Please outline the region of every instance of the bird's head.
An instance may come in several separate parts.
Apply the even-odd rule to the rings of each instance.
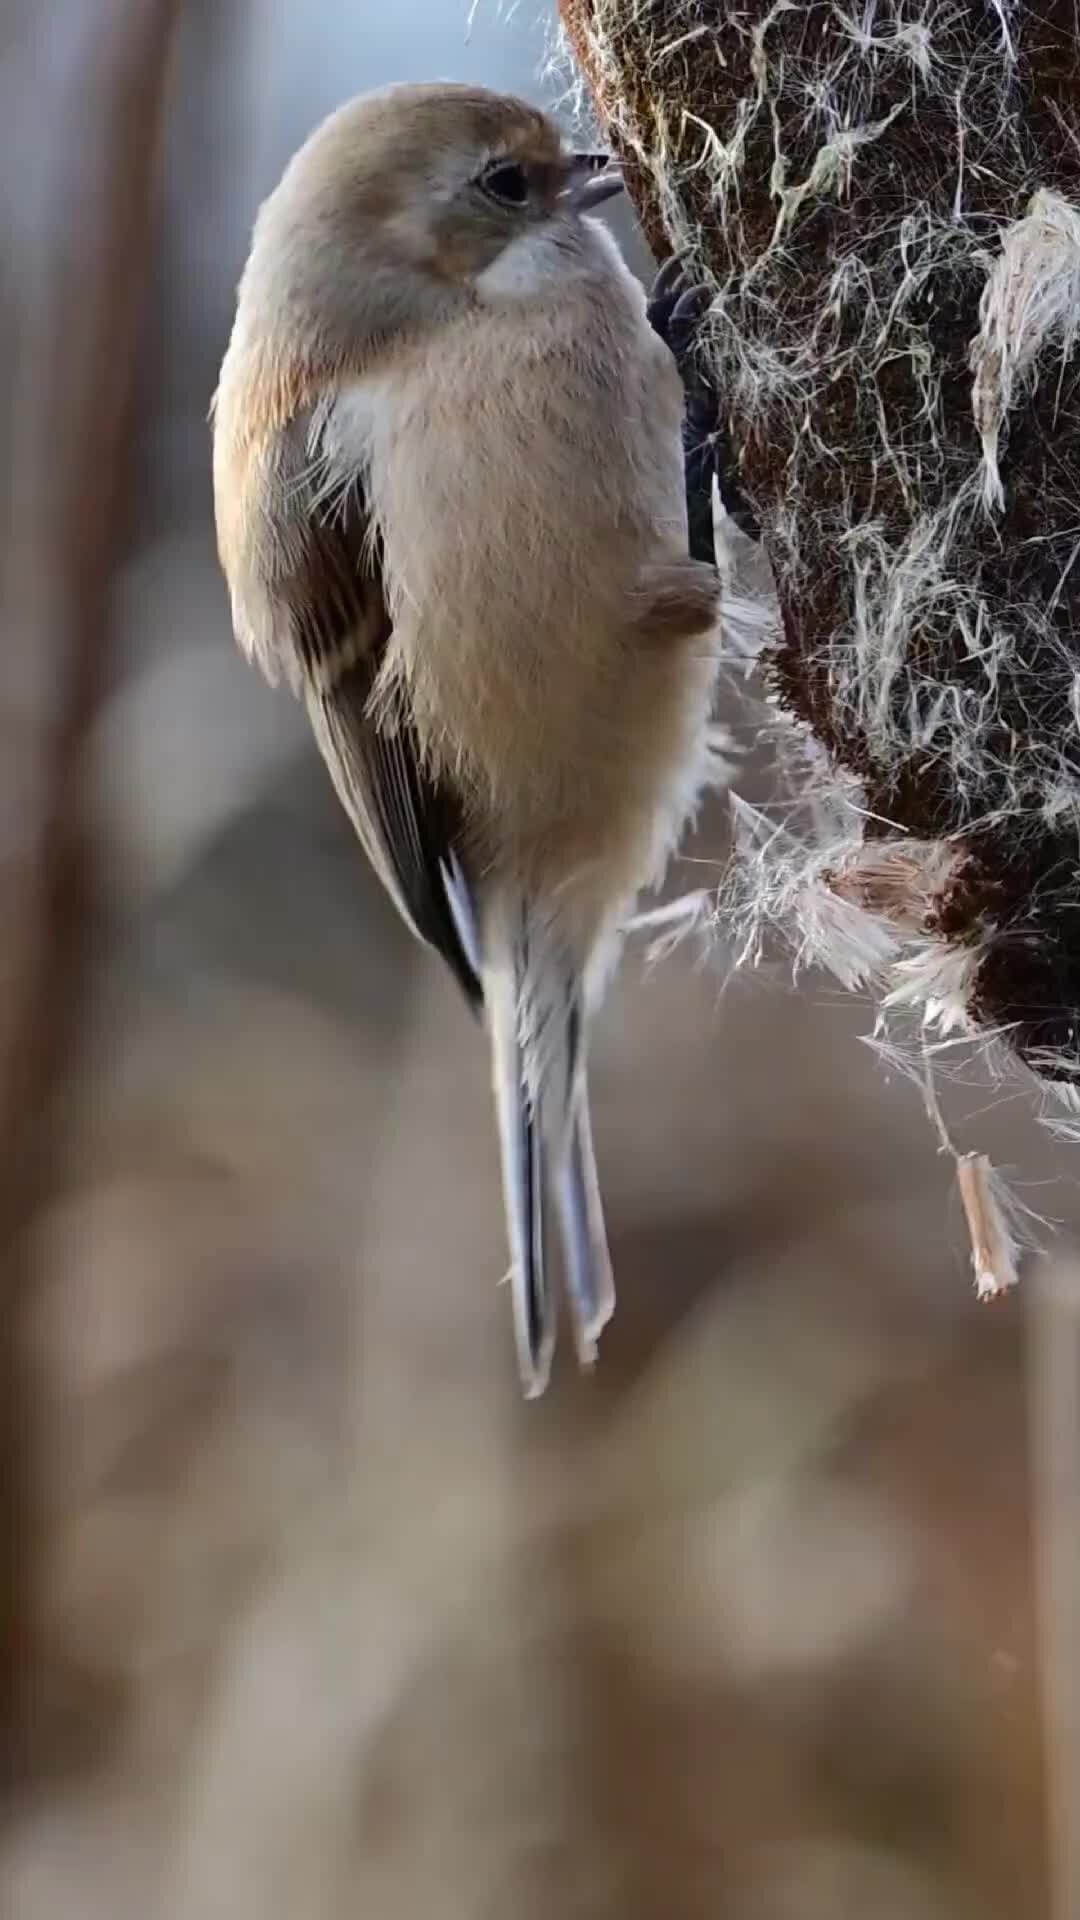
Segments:
[[[603,153],[573,151],[549,116],[521,99],[462,84],[396,85],[351,101],[331,115],[298,151],[260,215],[252,264],[270,261],[274,284],[262,290],[269,299],[303,293],[327,317],[344,303],[355,313],[368,291],[381,312],[393,295],[392,278],[400,275],[399,299],[421,298],[426,284],[433,300],[474,287],[494,269],[513,290],[516,263],[522,288],[544,252],[554,261],[559,241],[566,248],[585,217],[622,187],[621,173]]]

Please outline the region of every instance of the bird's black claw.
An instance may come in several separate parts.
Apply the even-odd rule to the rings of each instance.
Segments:
[[[673,353],[685,390],[684,448],[691,555],[713,563],[715,555],[712,527],[712,482],[715,477],[725,511],[752,540],[761,537],[757,519],[740,486],[727,421],[699,347],[702,325],[713,301],[709,287],[691,278],[687,257],[676,253],[659,268],[646,304],[650,325]]]
[[[668,344],[679,364],[694,354],[701,325],[712,303],[712,292],[705,284],[692,284],[679,293],[668,319]]]
[[[687,284],[687,264],[685,255],[677,253],[671,256],[658,271],[648,297],[648,311],[650,320],[660,337],[667,341],[667,323],[670,313]]]
[[[691,277],[690,264],[685,256],[676,253],[670,257],[658,271],[647,299],[647,312],[650,324],[672,353],[687,384],[691,384],[698,370],[695,349],[701,322],[711,301],[711,294],[707,286]]]

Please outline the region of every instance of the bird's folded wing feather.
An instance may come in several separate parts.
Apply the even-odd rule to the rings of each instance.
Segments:
[[[302,423],[297,422],[276,449],[277,457],[264,483],[273,493],[273,514],[264,513],[259,567],[246,569],[246,578],[273,603],[248,614],[247,629],[271,637],[276,661],[266,660],[266,643],[254,649],[268,667],[282,667],[303,691],[320,750],[371,863],[412,931],[442,955],[474,1008],[482,1000],[472,904],[458,854],[460,816],[451,793],[427,774],[407,712],[376,724],[368,710],[372,689],[392,633],[379,550],[358,480],[334,502],[321,504],[310,479],[310,458],[300,459]]]

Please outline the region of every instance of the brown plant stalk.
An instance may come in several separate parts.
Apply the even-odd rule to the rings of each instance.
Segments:
[[[5,807],[15,829],[14,848],[0,870],[0,919],[4,928],[0,999],[0,1725],[11,1740],[31,1636],[23,1589],[29,1528],[27,1452],[32,1425],[19,1353],[19,1323],[30,1275],[25,1240],[58,1146],[57,1103],[76,1047],[84,1008],[93,929],[94,863],[87,828],[87,739],[104,681],[109,635],[108,590],[119,543],[141,306],[153,232],[155,160],[177,0],[101,1],[80,24],[83,52],[74,81],[45,109],[54,115],[43,149],[53,167],[30,283],[15,289],[17,301],[9,523],[3,556],[4,643],[9,695]]]

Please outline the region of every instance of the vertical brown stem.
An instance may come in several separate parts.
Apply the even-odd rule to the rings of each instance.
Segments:
[[[15,1724],[21,1657],[29,1641],[23,1587],[27,1530],[27,1446],[31,1427],[19,1362],[18,1318],[27,1280],[25,1238],[55,1145],[55,1102],[79,1029],[90,941],[93,870],[86,830],[86,741],[101,689],[107,648],[109,583],[117,546],[142,294],[152,235],[156,149],[177,0],[100,0],[79,24],[83,53],[60,97],[43,103],[42,163],[50,172],[34,274],[18,289],[8,540],[4,560],[4,811],[9,842],[0,871],[0,1529],[0,1725],[9,1736]]]
[[[1051,1920],[1073,1920],[1080,1911],[1080,1263],[1067,1257],[1043,1264],[1033,1277],[1028,1302],[1028,1389],[1031,1427],[1032,1507],[1040,1627]]]

